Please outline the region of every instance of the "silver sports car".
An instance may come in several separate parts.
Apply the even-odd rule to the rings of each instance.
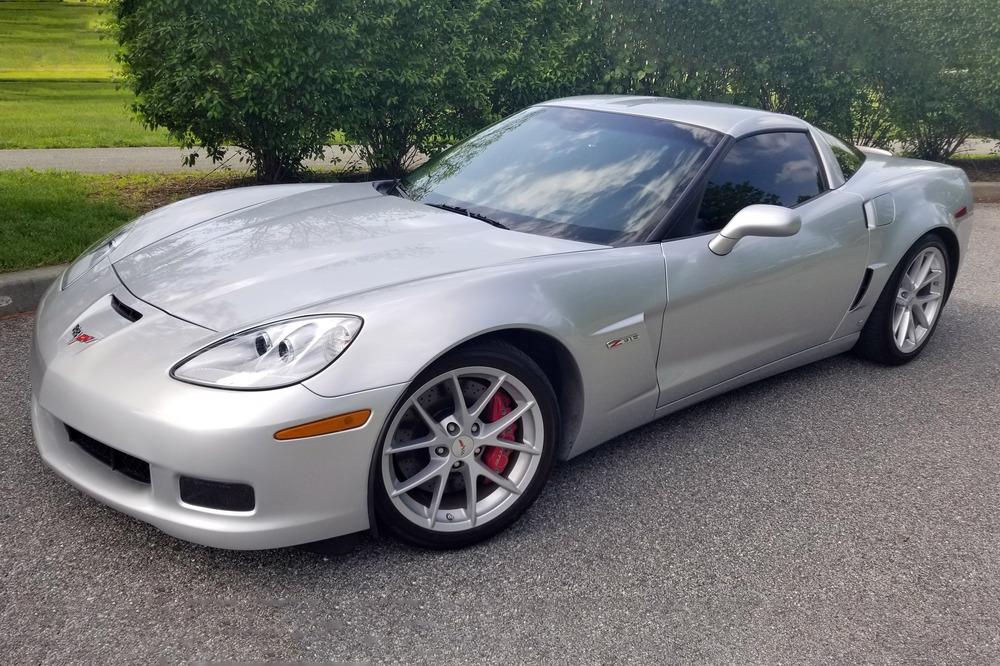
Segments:
[[[582,97],[547,102],[517,113],[446,151],[398,182],[248,187],[192,198],[147,214],[86,251],[48,292],[38,310],[32,369],[34,434],[44,461],[70,482],[99,500],[183,539],[222,548],[253,549],[302,544],[374,528],[420,547],[459,547],[489,537],[510,524],[538,498],[556,460],[567,460],[635,427],[749,382],[852,349],[877,362],[900,365],[916,357],[932,337],[969,241],[973,204],[967,179],[959,169],[856,148],[794,117],[729,106],[641,97]]]

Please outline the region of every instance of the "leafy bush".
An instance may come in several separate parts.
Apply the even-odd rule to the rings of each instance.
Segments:
[[[617,62],[607,81],[608,92],[632,92],[709,100],[750,106],[797,115],[819,122],[831,130],[842,132],[850,128],[849,110],[855,91],[850,75],[856,54],[849,48],[850,32],[839,20],[844,7],[820,0],[707,0],[699,3],[688,0],[604,0],[599,11],[608,25],[609,47]]]
[[[378,175],[401,176],[418,152],[433,153],[482,120],[486,89],[466,65],[476,49],[487,51],[493,47],[474,36],[475,18],[455,7],[453,2],[399,2],[395,0],[368,0],[357,4],[353,18],[359,38],[351,60],[351,94],[339,122],[347,137],[360,145],[361,156]]]
[[[909,154],[928,159],[943,160],[951,156],[966,139],[976,134],[993,135],[1000,127],[1000,29],[995,0],[887,0],[871,18],[872,22],[883,22],[885,32],[892,34],[892,49],[884,48],[878,56],[890,94],[890,111],[900,142]]]
[[[419,153],[434,154],[457,139],[517,109],[548,98],[590,92],[635,93],[729,102],[797,115],[859,144],[887,147],[901,142],[913,154],[938,160],[948,156],[968,135],[995,133],[1000,126],[1000,25],[993,0],[738,0],[205,0],[111,0],[126,82],[138,94],[136,109],[150,126],[164,126],[187,146],[202,145],[213,159],[222,159],[225,144],[245,148],[260,178],[274,181],[296,173],[304,158],[320,156],[333,130],[343,130],[376,175],[401,176]]]
[[[334,126],[344,83],[335,52],[349,43],[352,26],[341,17],[334,3],[288,0],[112,0],[113,29],[121,47],[119,53],[126,83],[137,93],[134,108],[150,127],[163,126],[186,147],[201,145],[212,160],[224,159],[226,144],[244,149],[259,178],[271,182],[286,178],[300,170],[302,159],[320,157]]]
[[[615,61],[604,82],[608,92],[634,92],[729,102],[797,115],[862,145],[888,147],[898,141],[911,154],[931,159],[945,159],[970,135],[996,133],[1000,124],[1000,23],[996,18],[996,0],[841,0],[836,3],[818,0],[602,0],[599,11],[606,26],[606,43]]]
[[[360,144],[361,154],[375,174],[395,177],[403,174],[418,153],[433,154],[461,137],[521,107],[557,95],[574,93],[592,66],[586,50],[597,30],[588,13],[573,0],[533,0],[529,2],[505,2],[501,0],[366,0],[355,5],[352,16],[358,38],[356,52],[347,56],[354,77],[349,103],[341,117],[341,129]]]

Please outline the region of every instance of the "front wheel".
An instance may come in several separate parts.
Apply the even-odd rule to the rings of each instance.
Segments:
[[[489,538],[509,525],[534,502],[548,477],[553,463],[558,435],[558,408],[553,389],[541,369],[530,357],[511,345],[497,342],[461,348],[430,367],[415,380],[396,409],[383,435],[374,469],[375,512],[381,528],[407,543],[430,548],[458,548]]]
[[[927,344],[936,328],[953,278],[951,259],[947,248],[938,236],[932,234],[922,238],[907,252],[891,276],[864,327],[856,349],[862,355],[874,361],[890,365],[899,365],[915,359]]]

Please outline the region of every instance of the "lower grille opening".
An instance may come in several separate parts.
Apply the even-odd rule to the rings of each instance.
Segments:
[[[148,463],[140,459],[106,445],[99,441],[90,437],[79,431],[67,426],[69,440],[91,456],[112,469],[132,479],[146,484],[150,484],[150,469]]]
[[[190,505],[220,510],[245,512],[254,510],[255,505],[255,495],[253,487],[245,484],[219,482],[183,476],[179,480],[179,488],[181,500]]]

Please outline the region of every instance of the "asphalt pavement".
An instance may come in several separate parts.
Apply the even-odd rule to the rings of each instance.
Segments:
[[[42,464],[32,442],[28,412],[28,355],[32,318],[21,316],[0,321],[0,656],[5,663],[278,660],[404,662],[730,662],[783,663],[873,662],[996,663],[1000,658],[1000,207],[979,207],[974,244],[936,335],[920,360],[902,368],[881,368],[846,354],[728,394],[635,431],[558,468],[538,503],[513,528],[491,542],[459,552],[425,552],[387,542],[367,541],[346,556],[322,556],[294,549],[249,553],[219,551],[183,543],[102,506],[70,487]]]

